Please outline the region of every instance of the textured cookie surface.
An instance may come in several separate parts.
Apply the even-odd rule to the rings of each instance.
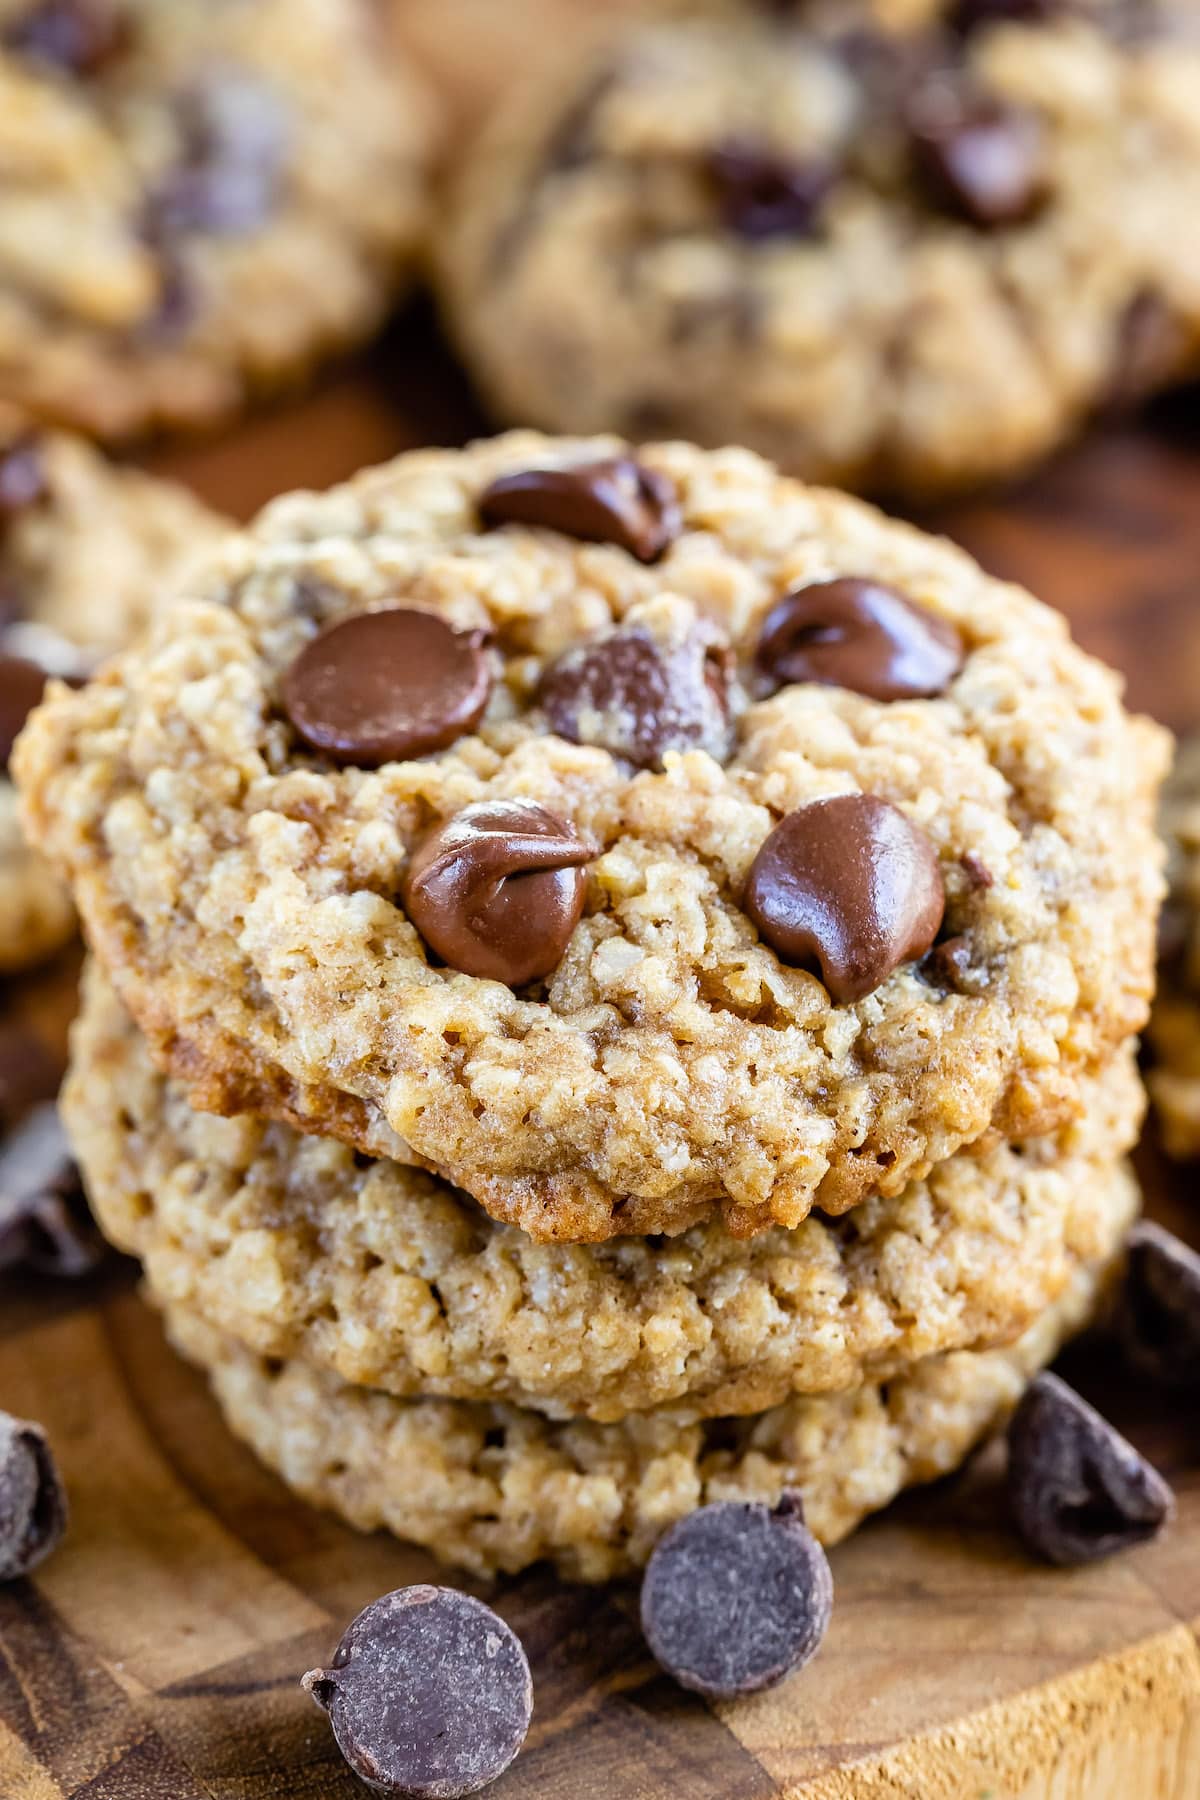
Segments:
[[[165,1308],[175,1346],[207,1370],[227,1422],[297,1493],[367,1531],[381,1526],[481,1575],[514,1571],[547,1558],[570,1580],[605,1581],[645,1562],[657,1539],[676,1520],[708,1500],[745,1499],[775,1503],[784,1489],[800,1489],[808,1525],[823,1543],[837,1542],[906,1487],[948,1474],[1010,1413],[1030,1378],[1089,1317],[1096,1288],[1096,1272],[1080,1272],[1067,1294],[1011,1349],[929,1358],[886,1387],[868,1386],[838,1395],[790,1401],[750,1420],[684,1425],[668,1410],[612,1424],[558,1423],[516,1408],[437,1401],[404,1401],[345,1384],[298,1361],[278,1363],[254,1355],[186,1309]]]
[[[1200,1155],[1200,738],[1182,745],[1164,797],[1163,826],[1171,852],[1170,872],[1171,892],[1164,920],[1163,965],[1160,990],[1154,1006],[1149,1035],[1155,1059],[1148,1080],[1168,1152],[1182,1159]]]
[[[1200,359],[1200,253],[1185,224],[1200,201],[1200,37],[1188,8],[1067,7],[966,32],[862,30],[866,10],[834,6],[803,12],[805,29],[746,6],[711,24],[651,24],[575,68],[558,68],[500,112],[465,169],[439,259],[447,313],[464,352],[500,415],[564,432],[604,430],[750,444],[798,475],[876,490],[926,494],[1021,470],[1070,435],[1093,412],[1147,393]],[[913,25],[901,3],[876,24]]]
[[[1085,1089],[1085,1115],[1056,1137],[954,1157],[892,1201],[869,1201],[836,1221],[816,1218],[739,1243],[711,1221],[670,1240],[614,1239],[600,1246],[538,1245],[430,1176],[387,1160],[369,1163],[336,1141],[298,1135],[283,1125],[193,1113],[181,1089],[163,1078],[96,967],[91,967],[62,1105],[94,1211],[109,1238],[142,1261],[159,1296],[193,1310],[262,1355],[301,1359],[351,1382],[395,1393],[510,1402],[557,1415],[611,1419],[666,1403],[703,1417],[757,1412],[796,1391],[811,1394],[888,1378],[931,1353],[1012,1342],[1085,1265],[1105,1254],[1131,1206],[1131,1177],[1116,1160],[1132,1144],[1142,1107],[1130,1053]]]
[[[248,391],[302,374],[325,351],[371,331],[421,228],[432,125],[425,97],[385,54],[369,6],[352,0],[0,0],[0,397],[90,433],[117,438],[155,426],[204,423],[236,409]]]
[[[615,454],[612,441],[558,442],[518,435],[457,452],[414,453],[323,496],[288,496],[225,552],[196,595],[78,695],[56,690],[17,748],[28,824],[73,882],[92,942],[127,1008],[202,1109],[277,1115],[374,1152],[423,1162],[535,1237],[580,1240],[682,1229],[715,1208],[738,1235],[891,1193],[993,1127],[1009,1138],[1049,1132],[1079,1109],[1081,1080],[1144,1022],[1161,860],[1152,819],[1163,734],[1123,713],[1116,677],[1073,647],[1061,619],[947,546],[843,497],[798,487],[749,453],[649,447],[641,467],[678,501],[677,534],[656,562],[531,525],[482,529],[480,498],[498,477]],[[934,957],[900,962],[872,991],[838,1003],[822,979],[761,940],[741,902],[748,878],[779,819],[821,799],[866,794],[919,853],[945,884],[945,915]],[[479,803],[548,807],[585,849],[578,924],[556,912],[558,966],[517,988],[445,965],[399,902],[417,850]],[[286,712],[290,672],[321,626],[389,606],[449,620],[470,682],[485,658],[493,687],[482,720],[441,750],[367,769],[308,750]],[[756,699],[755,657],[768,611],[792,590],[850,572],[886,582],[962,641],[965,662],[939,699],[880,701],[842,687],[803,681]],[[582,643],[605,659],[631,635],[662,650],[714,648],[727,683],[728,735],[640,770],[603,744],[614,719],[577,709],[574,740],[551,732],[536,694]],[[354,697],[394,666],[386,661],[344,669],[336,694]],[[869,884],[894,865],[867,854],[847,865]]]

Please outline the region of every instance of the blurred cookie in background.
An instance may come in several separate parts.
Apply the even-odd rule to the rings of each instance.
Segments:
[[[1161,984],[1148,1035],[1155,1062],[1147,1078],[1167,1152],[1180,1160],[1200,1156],[1200,736],[1182,745],[1164,796],[1163,822],[1171,853],[1170,868],[1171,893],[1163,918]]]
[[[303,377],[326,353],[370,335],[405,276],[425,222],[425,180],[435,137],[434,110],[422,84],[389,48],[369,0],[260,0],[237,5],[201,0],[0,0],[0,398],[101,439],[125,438],[154,428],[205,426],[236,412],[254,392]]]

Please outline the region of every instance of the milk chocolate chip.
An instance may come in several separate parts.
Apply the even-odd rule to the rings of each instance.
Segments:
[[[817,967],[834,1001],[855,1001],[877,989],[900,964],[924,956],[941,926],[945,904],[943,881],[934,845],[898,808],[872,795],[852,794],[815,802],[786,815],[764,842],[751,868],[742,903],[765,941],[789,964]]]
[[[415,850],[401,885],[407,914],[427,944],[453,969],[518,987],[551,973],[559,964],[582,911],[586,888],[585,867],[597,853],[565,820],[534,803],[517,800],[481,802],[468,807],[428,836]]]
[[[1119,1305],[1118,1323],[1125,1350],[1136,1367],[1152,1379],[1177,1388],[1200,1388],[1200,1255],[1172,1234],[1149,1220],[1142,1220],[1130,1231],[1126,1277]]]
[[[910,127],[916,162],[932,194],[941,204],[982,228],[997,228],[1024,223],[1036,213],[1047,194],[1044,133],[1036,116],[986,96],[965,97],[940,84],[931,85],[910,109]]]
[[[697,630],[677,645],[660,644],[647,630],[624,629],[597,643],[570,650],[547,668],[540,683],[539,698],[553,732],[573,742],[597,745],[643,768],[660,768],[665,752],[701,748],[721,762],[730,751],[729,685],[732,659]]]
[[[480,513],[486,525],[494,527],[509,523],[539,526],[577,539],[616,544],[644,563],[656,562],[679,535],[683,526],[676,493],[670,479],[626,456],[560,468],[528,469],[497,478],[480,498]]]
[[[28,1576],[57,1547],[67,1524],[67,1504],[65,1492],[44,1432],[38,1425],[0,1413],[0,1582]]]
[[[340,1752],[357,1775],[376,1791],[408,1800],[458,1800],[497,1779],[516,1757],[526,1737],[533,1709],[532,1679],[524,1650],[509,1625],[481,1601],[455,1590],[420,1584],[394,1592],[369,1605],[348,1627],[328,1668],[309,1671],[301,1684],[328,1714]]]
[[[14,744],[30,713],[41,702],[47,679],[45,671],[37,664],[27,659],[0,651],[0,757],[6,769]]]
[[[724,218],[730,229],[745,239],[756,241],[778,236],[806,236],[814,231],[823,202],[835,180],[835,170],[830,162],[798,162],[775,151],[768,145],[748,139],[732,139],[714,149],[708,157],[708,169],[719,194]]]
[[[755,658],[764,683],[770,691],[787,684],[809,682],[839,686],[880,701],[933,697],[944,692],[962,667],[964,652],[961,636],[952,625],[921,608],[888,585],[866,578],[846,577],[809,584],[785,596],[773,606],[765,619]]]
[[[417,757],[447,746],[476,726],[485,711],[492,685],[482,632],[457,632],[433,613],[397,608],[356,614],[331,623],[308,644],[288,669],[283,684],[283,704],[292,722],[308,745],[339,762],[366,767]]]

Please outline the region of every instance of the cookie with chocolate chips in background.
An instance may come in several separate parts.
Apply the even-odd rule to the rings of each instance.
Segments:
[[[750,445],[801,477],[918,500],[1023,472],[1079,431],[1093,415],[1136,400],[1200,367],[1200,259],[1188,224],[1200,205],[1200,31],[1194,7],[1001,0],[821,6],[715,6],[717,17],[646,23],[522,89],[497,115],[461,168],[436,255],[448,327],[497,417],[570,433],[604,430]]]
[[[6,174],[0,214],[0,398],[92,436],[116,440],[157,428],[209,425],[239,410],[253,393],[305,376],[328,352],[369,337],[408,273],[423,226],[436,122],[430,96],[402,58],[392,53],[369,0],[256,0],[251,6],[199,0],[0,0],[0,163]]]
[[[1152,822],[1166,734],[1123,711],[1118,678],[1072,645],[1063,620],[956,549],[843,496],[799,486],[752,453],[516,434],[462,449],[411,453],[326,493],[283,497],[225,547],[193,595],[89,688],[41,707],[16,752],[27,825],[75,890],[95,952],[156,1055],[201,1109],[268,1115],[388,1158],[424,1164],[538,1240],[588,1241],[683,1229],[711,1215],[741,1237],[891,1194],[989,1131],[1010,1140],[1054,1131],[1147,1014],[1161,855]]]

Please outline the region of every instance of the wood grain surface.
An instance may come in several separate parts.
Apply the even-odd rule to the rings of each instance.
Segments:
[[[524,1638],[535,1673],[536,1715],[526,1751],[495,1790],[496,1800],[986,1800],[1200,1800],[1200,1419],[1129,1380],[1099,1346],[1073,1351],[1067,1373],[1167,1471],[1179,1494],[1179,1525],[1163,1542],[1095,1569],[1063,1573],[1031,1567],[1007,1532],[992,1451],[962,1476],[907,1499],[833,1553],[837,1610],[823,1653],[800,1678],[752,1702],[709,1710],[658,1675],[638,1638],[634,1591],[570,1589],[540,1571],[495,1589],[495,1602]],[[350,1800],[364,1791],[340,1764],[326,1722],[297,1686],[300,1673],[328,1655],[350,1615],[383,1590],[433,1573],[425,1558],[382,1536],[364,1538],[297,1503],[226,1434],[201,1380],[171,1355],[127,1265],[116,1260],[81,1285],[11,1278],[0,1284],[0,1406],[45,1422],[65,1471],[74,1513],[68,1540],[33,1579],[0,1589],[0,1800]],[[963,540],[992,570],[1021,579],[1068,612],[1082,640],[1128,672],[1132,701],[1180,728],[1200,714],[1200,401],[1185,393],[1137,424],[1100,436],[1017,490],[925,521]],[[412,443],[456,441],[483,425],[421,308],[413,309],[368,361],[342,370],[313,395],[250,421],[232,439],[156,454],[152,465],[188,480],[215,503],[246,516],[275,490],[325,483]],[[73,957],[11,988],[4,1004],[60,1044],[77,963]],[[1195,1240],[1194,1176],[1166,1169],[1147,1146],[1142,1160],[1155,1211]]]

